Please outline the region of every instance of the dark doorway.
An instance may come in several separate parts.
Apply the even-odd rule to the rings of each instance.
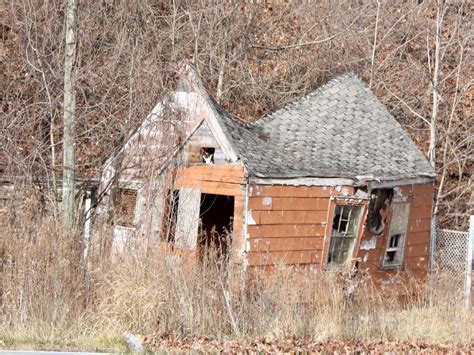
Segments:
[[[218,257],[227,256],[228,250],[228,246],[230,245],[234,210],[234,196],[208,194],[201,194],[200,213],[200,223],[198,243],[202,253],[207,250],[215,250]]]

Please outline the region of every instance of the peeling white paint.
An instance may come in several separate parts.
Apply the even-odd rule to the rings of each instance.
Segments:
[[[395,187],[393,188],[394,194],[397,197],[401,197],[403,196],[401,191],[399,187]]]
[[[341,186],[337,186],[335,189],[335,191],[340,192],[341,192],[342,187]]]
[[[363,250],[368,250],[375,249],[376,247],[377,240],[377,236],[373,236],[370,240],[364,240],[361,242],[360,249]]]
[[[369,254],[370,253],[365,253],[363,258],[363,262],[367,262]]]
[[[250,251],[251,247],[250,242],[247,240],[245,243],[245,250],[246,252]]]
[[[246,216],[248,226],[249,225],[255,225],[257,224],[252,215],[252,210],[248,210]]]
[[[268,206],[270,206],[272,203],[272,198],[270,197],[264,197],[262,201],[262,204]]]
[[[342,195],[348,196],[350,193],[350,192],[349,188],[345,187],[344,186],[341,190]]]
[[[359,190],[358,189],[354,195],[354,197],[361,198],[366,199],[364,198],[369,198],[369,194],[366,192],[360,189]]]

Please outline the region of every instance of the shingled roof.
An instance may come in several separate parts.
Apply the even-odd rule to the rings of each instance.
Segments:
[[[432,177],[436,174],[425,157],[400,125],[364,83],[354,73],[347,73],[331,81],[307,96],[256,122],[245,127],[239,125],[213,100],[213,104],[219,115],[219,119],[235,151],[243,161],[251,176],[274,178],[313,177],[372,178],[382,180],[391,180],[403,178]]]

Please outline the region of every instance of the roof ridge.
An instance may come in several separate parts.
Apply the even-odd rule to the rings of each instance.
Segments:
[[[347,78],[355,78],[361,82],[363,82],[358,75],[354,71],[350,70],[338,75],[324,84],[320,86],[314,90],[303,96],[285,105],[279,109],[266,115],[255,121],[243,125],[248,128],[253,128],[273,118],[277,114],[292,108],[298,104],[303,101],[311,98],[317,95],[327,89],[339,83]]]

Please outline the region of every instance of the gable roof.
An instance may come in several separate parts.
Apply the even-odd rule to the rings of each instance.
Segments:
[[[181,63],[179,88],[172,96],[176,97],[177,106],[186,107],[193,119],[192,128],[187,130],[188,136],[181,144],[182,146],[204,119],[230,162],[242,161],[250,177],[278,179],[305,178],[345,178],[368,181],[373,180],[377,181],[407,179],[421,177],[434,178],[435,172],[425,157],[399,124],[364,83],[359,80],[354,73],[347,73],[331,81],[310,94],[258,121],[244,126],[236,122],[208,93],[194,66],[188,60]],[[161,113],[152,112],[152,117],[160,119]],[[141,124],[145,130],[147,119]]]

